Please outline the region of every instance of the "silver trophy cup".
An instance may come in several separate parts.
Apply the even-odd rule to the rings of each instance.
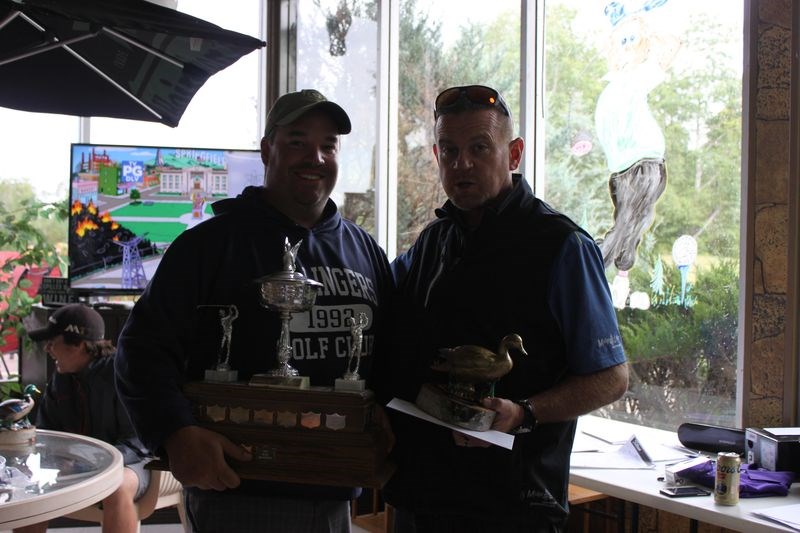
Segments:
[[[256,280],[260,293],[260,303],[266,308],[278,312],[281,320],[281,331],[277,346],[277,358],[278,366],[266,373],[253,376],[250,383],[257,385],[271,385],[304,388],[308,388],[308,378],[299,376],[298,371],[290,365],[292,351],[289,327],[292,313],[307,311],[313,307],[316,297],[323,285],[316,281],[308,278],[301,273],[296,271],[295,262],[297,251],[302,241],[299,241],[291,247],[287,238],[284,245],[283,270],[263,277]]]

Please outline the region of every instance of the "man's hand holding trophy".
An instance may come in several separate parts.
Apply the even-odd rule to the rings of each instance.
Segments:
[[[301,376],[292,365],[292,343],[290,328],[293,313],[310,313],[323,285],[298,271],[295,262],[302,240],[292,245],[285,239],[281,270],[255,280],[261,305],[267,309],[278,312],[281,326],[276,349],[269,348],[269,364],[273,369],[252,376],[248,382],[236,381],[236,371],[230,367],[230,347],[235,335],[233,324],[240,312],[234,305],[203,306],[218,307],[222,334],[216,365],[206,371],[205,380],[184,384],[183,391],[192,403],[195,416],[201,426],[224,435],[250,452],[254,460],[231,465],[242,478],[260,479],[342,486],[382,486],[393,469],[386,459],[391,437],[378,423],[373,391],[368,390],[359,372],[364,342],[364,331],[371,325],[367,313],[353,310],[341,321],[349,330],[347,361],[341,378],[335,379],[335,387],[311,384],[308,376]]]

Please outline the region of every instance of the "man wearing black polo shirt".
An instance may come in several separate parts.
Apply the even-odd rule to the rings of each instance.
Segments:
[[[513,354],[514,368],[495,384],[495,397],[484,399],[484,406],[497,411],[492,429],[516,434],[512,452],[402,414],[394,414],[396,474],[384,489],[385,499],[397,508],[396,532],[553,532],[562,530],[566,521],[569,459],[577,417],[618,399],[627,389],[627,367],[601,256],[592,238],[574,223],[535,197],[523,176],[514,173],[521,159],[525,142],[514,135],[511,114],[501,95],[491,87],[472,86],[448,88],[438,96],[435,106],[435,154],[442,184],[449,199],[410,249],[392,264],[399,290],[399,308],[393,320],[393,352],[382,372],[385,397],[397,396],[413,402],[422,384],[447,377],[431,371],[431,363],[441,348],[472,344],[495,350],[505,334],[520,334],[528,355]]]

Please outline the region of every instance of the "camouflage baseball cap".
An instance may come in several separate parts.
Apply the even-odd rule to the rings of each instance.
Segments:
[[[277,126],[284,126],[292,123],[308,112],[314,109],[319,109],[327,112],[335,123],[340,134],[348,134],[351,130],[351,122],[345,110],[337,104],[328,100],[322,93],[312,89],[307,89],[285,94],[278,98],[268,113],[265,131],[265,136],[269,136]]]

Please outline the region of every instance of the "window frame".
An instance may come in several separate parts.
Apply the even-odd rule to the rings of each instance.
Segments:
[[[735,404],[737,422],[741,428],[753,417],[746,402],[752,393],[744,387],[752,378],[754,312],[755,182],[756,178],[755,123],[757,72],[758,1],[744,0],[744,71],[742,93],[742,139],[740,244],[738,374]],[[379,0],[379,106],[376,169],[375,216],[376,224],[375,237],[392,260],[396,256],[397,176],[397,126],[398,62],[399,0]],[[538,51],[543,50],[544,8],[545,0],[520,1],[522,18],[520,86],[520,130],[528,145],[521,169],[537,195],[543,194],[543,184],[537,179],[537,161],[544,160],[542,87],[543,59]],[[784,395],[782,412],[784,421],[800,423],[800,328],[797,323],[800,315],[800,229],[800,187],[797,180],[789,180],[789,229],[787,309]],[[297,0],[267,0],[267,25],[278,38],[272,42],[267,90],[267,104],[279,95],[294,89],[292,29],[296,29]],[[800,175],[800,86],[797,82],[800,63],[796,54],[792,54],[791,147],[790,176]],[[792,14],[795,29],[800,27],[800,8],[794,7]],[[800,48],[798,33],[796,29],[792,36],[792,50]]]

